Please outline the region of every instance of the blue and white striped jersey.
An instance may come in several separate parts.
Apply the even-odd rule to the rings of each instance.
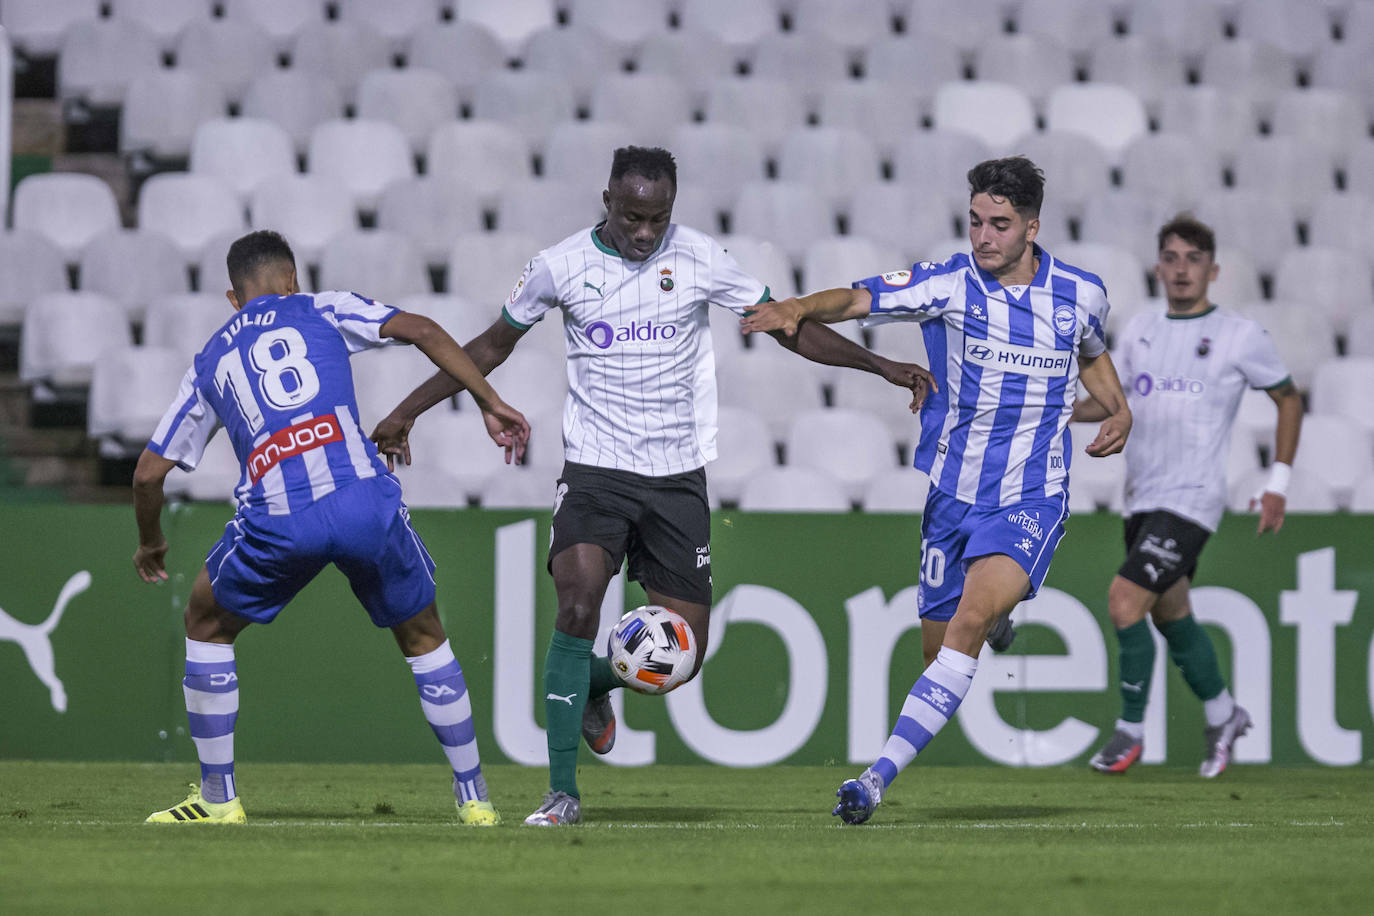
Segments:
[[[284,515],[298,511],[349,482],[390,473],[359,424],[349,357],[352,353],[394,342],[380,336],[380,326],[400,310],[345,291],[262,297],[249,301],[207,342],[184,377],[176,398],[161,420],[147,448],[193,471],[218,426],[225,426],[243,470],[236,494],[241,511]]]
[[[1001,506],[1027,499],[1054,495],[1066,490],[1072,447],[1068,427],[1077,390],[1078,356],[1096,357],[1105,351],[1103,326],[1109,307],[1101,279],[1055,259],[1035,245],[1040,264],[1033,281],[1028,286],[1004,288],[966,254],[958,254],[943,263],[921,262],[906,269],[861,280],[853,285],[868,289],[872,297],[869,321],[904,319],[920,321],[931,368],[941,390],[928,398],[921,411],[921,433],[914,464],[930,476],[932,486],[961,501],[981,506]]]

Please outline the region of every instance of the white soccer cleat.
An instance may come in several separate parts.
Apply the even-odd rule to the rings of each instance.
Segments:
[[[574,825],[580,822],[580,799],[561,791],[552,791],[545,795],[543,802],[535,812],[525,818],[525,825],[546,827]]]
[[[1229,719],[1220,726],[1206,728],[1204,732],[1207,754],[1199,769],[1199,775],[1205,778],[1213,778],[1221,774],[1229,764],[1234,743],[1249,730],[1253,721],[1245,709],[1237,705]]]

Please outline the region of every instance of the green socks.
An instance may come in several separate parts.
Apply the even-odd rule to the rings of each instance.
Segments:
[[[1148,621],[1143,619],[1135,624],[1117,631],[1119,646],[1120,681],[1123,704],[1122,721],[1136,723],[1143,722],[1155,658],[1155,646]]]
[[[1217,697],[1225,688],[1213,644],[1206,632],[1190,613],[1182,619],[1158,626],[1160,631],[1167,641],[1171,658],[1179,666],[1186,682],[1199,699],[1206,701]]]
[[[578,638],[555,630],[547,655],[544,674],[547,746],[549,759],[550,789],[581,798],[576,783],[577,758],[581,741],[581,724],[589,689],[589,665],[593,640]]]
[[[597,698],[613,689],[623,686],[623,682],[615,675],[607,658],[603,656],[593,656],[590,660],[590,681],[589,698]]]

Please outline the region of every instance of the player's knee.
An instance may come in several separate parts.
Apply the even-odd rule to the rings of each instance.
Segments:
[[[566,634],[583,638],[594,638],[600,622],[600,603],[585,599],[574,598],[560,602],[557,615],[556,628]]]

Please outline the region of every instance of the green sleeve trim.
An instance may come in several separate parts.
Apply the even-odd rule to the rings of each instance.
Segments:
[[[523,331],[527,331],[532,325],[522,323],[514,319],[504,305],[502,308],[502,316],[505,321],[516,329]]]
[[[1293,381],[1291,376],[1285,376],[1282,380],[1272,385],[1263,387],[1259,390],[1272,391],[1281,388],[1287,385],[1291,385]]]
[[[756,305],[762,304],[770,300],[771,296],[770,288],[766,286],[760,298],[755,304]]]

